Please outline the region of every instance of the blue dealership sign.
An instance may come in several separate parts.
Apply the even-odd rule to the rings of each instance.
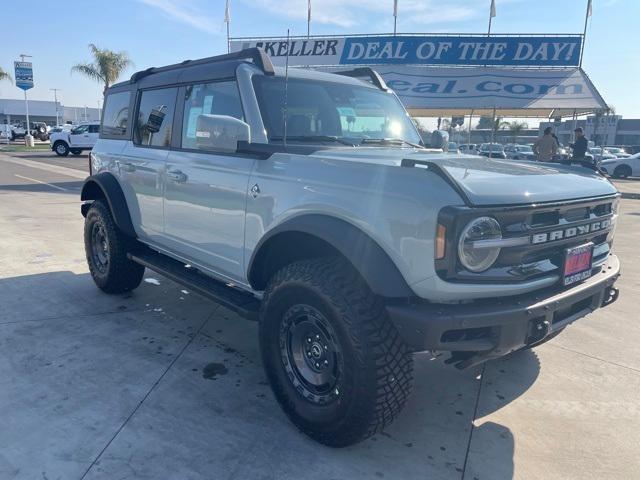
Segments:
[[[532,36],[526,37],[498,36],[485,37],[470,36],[378,36],[374,37],[346,37],[340,61],[340,65],[357,64],[399,64],[460,65],[551,66],[575,66],[579,64],[581,45],[581,36],[553,37]]]
[[[506,66],[568,67],[579,65],[582,40],[582,35],[545,36],[541,35],[506,36],[466,35],[374,35],[370,36],[303,37],[252,39],[235,39],[231,41],[231,51],[238,51],[245,48],[262,47],[276,65],[285,65],[288,56],[289,65],[318,66],[363,65],[395,65]]]
[[[24,62],[14,61],[15,73],[15,82],[17,87],[25,91],[34,87],[32,62]]]

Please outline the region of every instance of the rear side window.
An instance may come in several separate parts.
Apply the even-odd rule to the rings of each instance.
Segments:
[[[177,92],[177,88],[167,88],[163,89],[142,91],[137,115],[134,139],[135,143],[143,146],[170,147],[174,113]]]
[[[125,137],[127,132],[128,119],[129,115],[129,111],[130,92],[125,92],[113,93],[108,95],[105,100],[102,128],[102,134],[111,137]]]
[[[99,131],[99,125],[89,125],[88,133],[98,133]],[[126,131],[126,126],[125,129]]]
[[[182,134],[182,148],[193,149],[199,149],[196,139],[196,127],[199,115],[206,114],[225,115],[237,118],[243,121],[243,112],[238,89],[235,81],[215,82],[214,83],[191,85],[186,88],[184,110]]]

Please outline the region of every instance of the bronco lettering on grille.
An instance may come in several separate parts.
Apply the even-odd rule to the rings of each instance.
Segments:
[[[591,233],[608,229],[611,225],[611,219],[605,219],[605,220],[563,229],[554,230],[549,232],[532,234],[530,240],[532,244],[537,244],[550,242],[573,237],[584,235],[591,232]]]

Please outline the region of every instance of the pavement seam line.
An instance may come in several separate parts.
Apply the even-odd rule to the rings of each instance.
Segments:
[[[46,182],[36,179],[24,176],[18,174],[14,174],[14,176],[21,179],[28,180],[34,182],[51,187],[52,188],[62,191],[70,191],[67,189],[59,186]]]
[[[486,366],[486,362],[482,364],[482,369],[480,373],[480,382],[477,393],[473,416],[471,424],[471,428],[466,449],[464,462],[461,475],[461,480],[464,480],[466,473],[470,448],[474,431],[476,427],[474,423],[477,416],[478,410],[482,387],[484,381]]]
[[[211,314],[206,317],[198,329],[184,346],[154,383],[136,406],[124,421],[111,438],[95,458],[81,477],[80,480],[84,480],[91,470],[100,459],[105,452],[131,419],[137,412],[146,400],[159,384],[173,366],[200,333],[208,322],[215,314],[219,310],[220,306],[217,306]]]
[[[549,344],[551,347],[560,349],[580,355],[612,365],[633,371],[640,374],[640,369],[625,365],[614,362],[579,351],[557,345]]]
[[[12,157],[4,153],[0,153],[0,161],[11,163],[26,167],[47,171],[50,173],[56,173],[81,180],[86,179],[89,175],[85,173],[80,173],[82,171],[56,165],[50,165],[22,158],[18,162],[17,157]]]

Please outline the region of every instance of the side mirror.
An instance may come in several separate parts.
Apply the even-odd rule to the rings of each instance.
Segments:
[[[198,116],[196,124],[196,131],[195,133],[198,149],[205,150],[209,150],[235,152],[237,150],[239,141],[243,141],[250,142],[250,128],[248,124],[234,117],[223,115],[204,114]]]

